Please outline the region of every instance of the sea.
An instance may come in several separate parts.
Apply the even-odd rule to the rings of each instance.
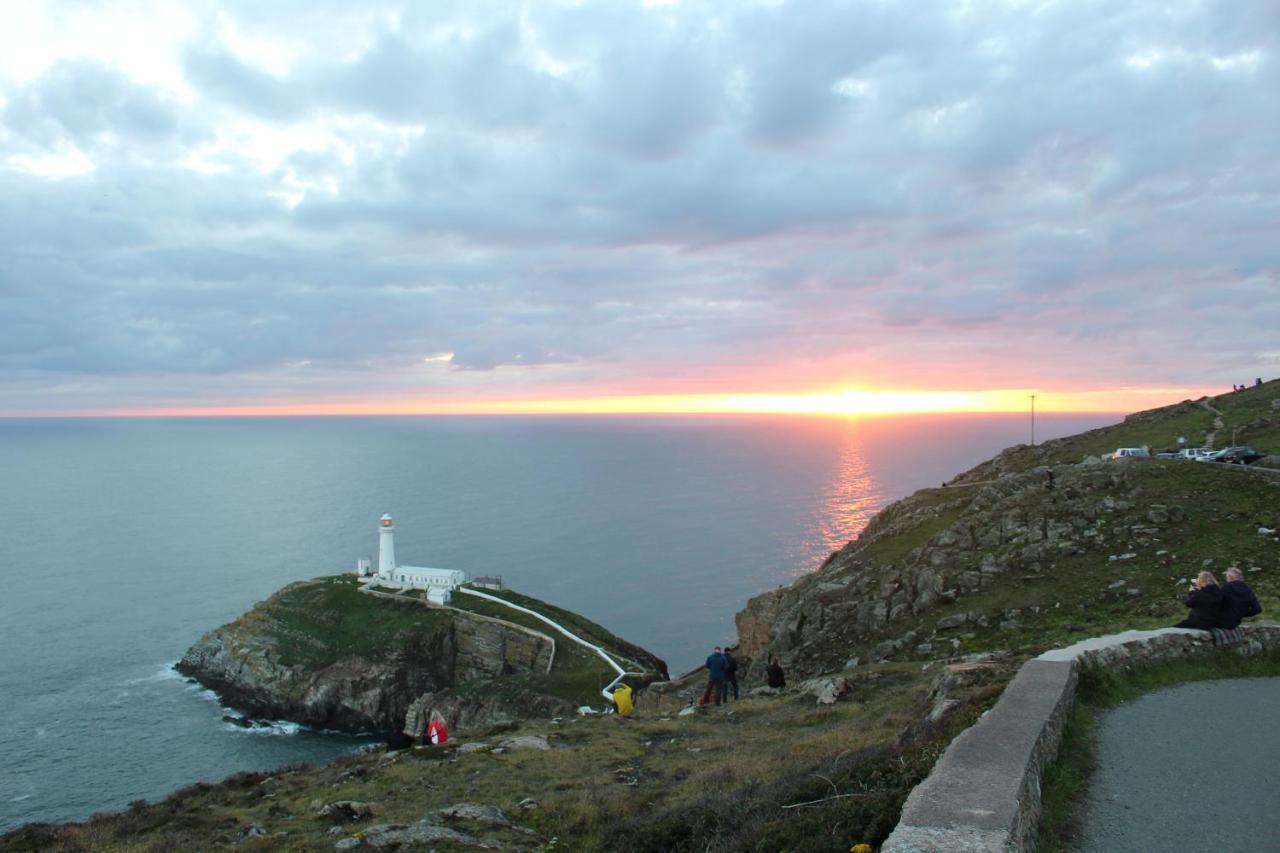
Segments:
[[[785,416],[622,416],[126,419],[0,419],[0,827],[3,832],[28,822],[78,820],[239,771],[324,762],[369,740],[275,721],[250,729],[233,724],[214,694],[174,672],[173,665],[204,632],[229,621],[291,581],[352,570],[359,557],[376,557],[378,517],[386,511],[395,517],[397,555],[402,562],[502,577],[509,587],[584,614],[666,659],[673,674],[694,667],[714,645],[734,639],[734,613],[751,597],[813,571],[887,503],[943,481],[1014,444],[1030,440],[1026,415],[931,415],[851,419]],[[1036,415],[1035,434],[1042,440],[1115,422],[1119,415]]]

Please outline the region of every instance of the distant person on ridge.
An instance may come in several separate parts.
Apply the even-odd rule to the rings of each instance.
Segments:
[[[1262,609],[1254,591],[1243,581],[1243,574],[1240,569],[1233,567],[1226,571],[1225,582],[1221,588],[1222,605],[1216,627],[1227,629],[1236,629],[1243,619],[1260,614]]]
[[[722,701],[728,702],[729,689],[732,687],[733,698],[736,702],[739,698],[739,685],[737,677],[738,663],[727,648],[722,652],[726,662],[725,673],[725,680],[722,685]]]
[[[1201,571],[1193,583],[1184,603],[1191,610],[1187,618],[1172,627],[1208,630],[1218,626],[1222,604],[1222,594],[1215,577],[1208,571]]]
[[[767,683],[770,688],[777,689],[781,689],[785,687],[785,673],[775,657],[771,656],[766,672],[767,676]]]
[[[726,676],[727,663],[720,646],[715,646],[712,654],[708,656],[705,662],[705,667],[709,670],[708,681],[700,705],[706,705],[714,698],[714,705],[719,706],[722,701],[722,686]]]

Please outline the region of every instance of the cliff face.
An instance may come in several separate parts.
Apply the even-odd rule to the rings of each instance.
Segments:
[[[1186,403],[1131,416],[1117,426],[1043,444],[1011,448],[939,488],[925,489],[882,510],[858,538],[831,555],[815,573],[751,599],[736,617],[741,656],[752,659],[749,677],[758,677],[770,654],[801,676],[887,659],[923,660],[961,652],[1006,649],[1034,652],[1124,617],[1129,628],[1171,624],[1185,614],[1179,599],[1188,579],[1205,567],[1219,573],[1233,564],[1243,569],[1260,595],[1273,587],[1276,535],[1264,533],[1280,522],[1280,473],[1177,460],[1102,460],[1102,449],[1145,444],[1159,450],[1188,435],[1192,447],[1202,439],[1193,431],[1212,417],[1207,407]],[[1264,395],[1280,396],[1280,382],[1217,403],[1231,417],[1230,405],[1265,409]],[[1259,415],[1248,409],[1251,427],[1260,437],[1280,423],[1280,415]],[[1144,626],[1128,615],[1137,610],[1152,623]]]
[[[415,699],[464,683],[547,673],[554,642],[545,635],[486,617],[453,610],[432,610],[413,603],[384,601],[360,595],[345,579],[323,579],[289,586],[232,623],[209,632],[186,653],[176,669],[215,690],[225,702],[254,716],[292,720],[313,726],[357,731],[398,729]],[[362,637],[358,627],[371,613],[381,629]],[[543,703],[564,707],[568,702],[543,697]]]

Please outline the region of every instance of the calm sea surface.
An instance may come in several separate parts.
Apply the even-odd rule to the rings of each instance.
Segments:
[[[283,725],[249,732],[226,723],[217,700],[170,669],[193,641],[293,580],[350,570],[358,557],[376,556],[376,519],[385,511],[396,517],[397,555],[403,562],[505,576],[508,586],[585,614],[667,659],[674,674],[697,663],[711,644],[733,639],[733,615],[749,597],[812,570],[888,502],[949,478],[1028,436],[1025,416],[930,416],[863,420],[750,417],[448,418],[88,420],[0,420],[0,830],[31,821],[75,819],[241,770],[327,760],[362,743],[358,739]],[[1037,437],[1065,435],[1117,420],[1115,416],[1037,416]]]

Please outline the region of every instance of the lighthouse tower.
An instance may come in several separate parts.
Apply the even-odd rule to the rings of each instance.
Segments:
[[[392,581],[396,565],[394,546],[394,528],[392,519],[389,514],[385,514],[380,518],[379,527],[379,541],[378,576],[385,580]]]

